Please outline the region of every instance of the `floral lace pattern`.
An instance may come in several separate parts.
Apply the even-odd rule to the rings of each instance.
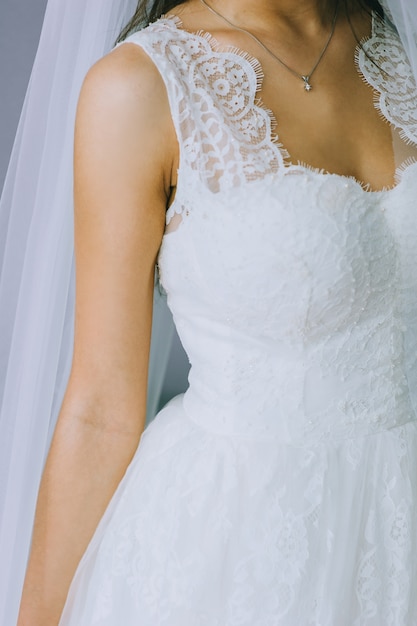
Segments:
[[[256,61],[236,50],[218,50],[208,35],[186,33],[171,19],[163,19],[127,39],[141,45],[158,67],[166,85],[181,151],[178,193],[166,221],[183,216],[179,226],[165,234],[159,256],[160,277],[191,365],[188,391],[170,402],[145,430],[137,452],[75,575],[60,626],[377,626],[415,626],[417,622],[417,400],[417,163],[408,163],[395,189],[369,193],[353,179],[285,165],[285,153],[273,136],[273,117],[255,100],[262,73]],[[415,136],[415,121],[409,103],[417,100],[395,38],[389,38],[390,54],[400,72],[401,86],[394,88],[360,52],[357,63],[379,95],[380,111],[411,142]],[[367,45],[388,72],[388,58],[376,24]]]
[[[357,52],[357,64],[364,78],[378,93],[377,105],[383,116],[392,124],[401,131],[403,138],[413,143],[417,143],[417,120],[416,97],[417,87],[405,52],[396,34],[392,31],[385,29],[380,20],[373,18],[373,35],[364,42]]]
[[[283,162],[283,153],[273,139],[272,130],[274,123],[271,113],[255,103],[262,79],[262,71],[258,62],[247,54],[233,48],[216,52],[217,45],[214,39],[207,34],[193,35],[181,29],[176,18],[161,19],[153,28],[155,37],[150,37],[149,46],[144,46],[146,51],[164,58],[163,64],[169,67],[167,71],[167,87],[173,109],[176,113],[174,118],[181,149],[182,168],[195,171],[204,178],[208,188],[215,191],[249,181],[262,179],[268,173],[276,173]],[[173,77],[173,67],[175,67],[175,80],[168,80]],[[168,222],[173,211],[166,216]]]

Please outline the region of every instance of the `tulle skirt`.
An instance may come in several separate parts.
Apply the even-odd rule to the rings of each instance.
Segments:
[[[136,455],[100,523],[74,577],[60,626],[415,626],[417,622],[417,423],[413,422],[376,434],[306,447],[220,435],[195,423],[183,410],[182,395],[171,401],[144,431]]]

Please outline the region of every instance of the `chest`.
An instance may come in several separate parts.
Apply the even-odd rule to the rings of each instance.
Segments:
[[[261,95],[263,103],[271,110],[277,123],[276,130],[280,142],[287,153],[289,162],[307,164],[317,169],[345,176],[351,176],[375,190],[393,186],[395,182],[396,162],[393,141],[393,130],[374,105],[377,95],[370,85],[364,81],[354,63],[326,64],[315,80],[314,86],[310,92],[305,92],[301,83],[293,86],[293,80],[284,80],[274,72],[270,61],[265,59],[265,75]]]
[[[351,46],[324,60],[314,79],[312,92],[304,92],[303,83],[283,68],[278,72],[272,59],[260,54],[260,62],[246,53],[219,49],[208,37],[178,32],[180,45],[169,50],[177,66],[179,79],[176,89],[186,95],[184,103],[179,105],[179,136],[186,139],[187,160],[192,160],[195,168],[205,172],[213,191],[224,185],[234,184],[243,171],[246,180],[252,180],[285,167],[302,164],[323,172],[352,177],[374,191],[395,186],[399,169],[404,163],[416,158],[417,119],[415,108],[416,89],[410,70],[407,76],[389,76],[380,57],[381,37],[375,25],[373,35],[360,49]],[[384,47],[399,58],[405,53],[393,34],[392,41],[384,42]]]

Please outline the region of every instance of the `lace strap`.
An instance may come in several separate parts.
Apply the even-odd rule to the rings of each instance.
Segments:
[[[408,143],[417,144],[417,87],[410,64],[403,47],[400,39],[394,30],[389,30],[375,14],[372,21],[372,34],[370,38],[362,41],[356,55],[356,61],[358,69],[366,83],[373,87],[377,94],[375,105],[385,119],[399,130],[402,139]]]

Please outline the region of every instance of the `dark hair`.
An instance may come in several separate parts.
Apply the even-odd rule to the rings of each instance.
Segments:
[[[130,21],[126,25],[120,33],[116,43],[123,41],[128,35],[146,26],[150,23],[155,21],[163,15],[178,5],[183,4],[185,0],[154,0],[149,7],[149,0],[139,0],[136,10]]]
[[[127,36],[153,22],[175,7],[185,2],[185,0],[154,0],[149,7],[149,0],[139,0],[136,10],[130,21],[126,25],[121,32],[116,43],[123,41]],[[375,12],[379,17],[384,18],[384,10],[378,0],[357,0],[357,3],[364,9],[369,12]],[[341,0],[347,5],[348,0]]]

